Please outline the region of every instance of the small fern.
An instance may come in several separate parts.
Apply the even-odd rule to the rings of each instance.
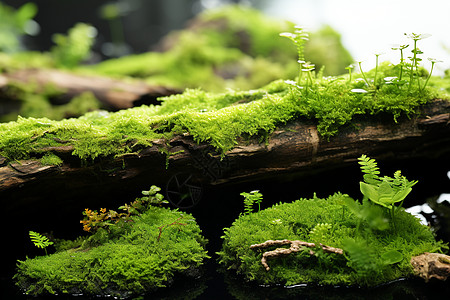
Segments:
[[[372,159],[363,154],[360,158],[358,158],[361,170],[364,174],[363,176],[366,183],[371,184],[378,184],[380,181],[379,176],[380,172],[376,162],[375,159]]]
[[[323,243],[323,244],[327,243],[327,239],[330,235],[331,230],[332,232],[332,225],[328,223],[319,223],[310,231],[309,236],[311,240],[312,241],[316,243]]]
[[[244,214],[249,214],[253,213],[253,206],[255,203],[258,204],[258,213],[260,210],[260,203],[261,205],[263,195],[257,190],[253,191],[249,193],[244,192],[240,194],[240,195],[244,197]]]
[[[47,256],[47,252],[46,248],[54,243],[47,238],[47,237],[42,235],[38,233],[33,231],[29,231],[29,235],[31,240],[35,246],[44,250]]]

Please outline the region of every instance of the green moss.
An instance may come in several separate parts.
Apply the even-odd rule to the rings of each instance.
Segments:
[[[120,230],[118,235],[112,227],[110,233],[103,228],[86,241],[78,240],[73,245],[83,243],[84,247],[61,251],[51,255],[38,257],[18,262],[18,273],[14,276],[18,286],[28,294],[36,295],[60,293],[82,293],[86,294],[123,296],[132,293],[141,293],[151,291],[161,287],[165,287],[172,282],[176,275],[185,274],[202,265],[204,261],[208,256],[204,249],[205,241],[195,220],[191,215],[174,210],[156,207],[151,207],[148,211],[138,216],[132,218],[131,222]],[[165,227],[158,242],[159,228],[176,221],[186,225],[169,226]],[[85,246],[96,243],[95,247]]]
[[[63,162],[61,158],[56,155],[51,153],[46,153],[40,160],[41,164],[46,165],[60,166]]]
[[[234,270],[245,278],[263,284],[273,284],[292,285],[302,283],[314,283],[330,285],[374,285],[413,275],[410,260],[412,256],[427,252],[435,252],[440,250],[443,244],[435,241],[433,235],[428,227],[420,224],[419,220],[403,210],[398,213],[396,221],[397,231],[392,228],[383,231],[370,229],[370,225],[364,221],[359,225],[360,220],[348,210],[343,207],[343,203],[349,196],[338,193],[326,199],[301,199],[292,203],[277,204],[258,213],[240,216],[231,227],[225,229],[224,241],[219,262],[227,268]],[[261,263],[262,252],[249,249],[250,245],[264,242],[268,240],[281,240],[283,239],[308,241],[344,249],[344,255],[327,254],[315,249],[316,255],[311,256],[308,250],[283,257],[267,260],[271,270],[266,271]],[[275,250],[272,247],[263,251]]]
[[[286,79],[295,76],[297,70],[296,57],[296,50],[288,41],[278,36],[280,32],[292,30],[293,24],[289,22],[270,18],[253,9],[240,6],[230,5],[217,10],[207,11],[197,17],[192,28],[176,32],[170,34],[167,40],[173,44],[168,50],[162,53],[147,53],[109,60],[88,68],[92,71],[110,76],[130,76],[146,78],[149,83],[167,85],[182,88],[192,88],[199,87],[209,91],[223,91],[227,88],[240,89],[249,89],[258,88],[274,80],[281,78]],[[329,66],[328,74],[338,74],[343,72],[345,67],[352,61],[350,56],[340,42],[340,36],[328,26],[314,34],[318,41],[307,47],[307,53],[311,55],[311,60],[315,63]],[[325,47],[327,52],[315,51],[320,47]]]
[[[93,160],[98,157],[112,156],[135,152],[152,145],[152,141],[162,138],[169,139],[175,134],[190,134],[196,142],[205,142],[211,144],[224,154],[236,145],[239,138],[254,137],[267,137],[276,127],[297,119],[309,119],[314,121],[322,137],[329,138],[337,133],[339,129],[350,124],[356,116],[368,116],[382,114],[391,115],[394,121],[403,116],[413,116],[420,106],[425,104],[431,99],[438,97],[440,92],[432,88],[419,92],[413,88],[409,91],[387,84],[381,85],[375,92],[355,93],[350,90],[364,87],[364,82],[360,80],[348,81],[348,75],[337,77],[315,78],[312,85],[306,89],[300,89],[281,80],[276,81],[260,89],[241,92],[230,91],[222,94],[209,93],[199,89],[186,90],[184,94],[161,98],[161,106],[143,106],[114,113],[100,112],[91,112],[80,118],[55,121],[44,119],[27,119],[21,118],[16,122],[0,124],[0,154],[12,160],[41,156],[41,152],[50,146],[73,145],[73,154],[83,160]],[[378,68],[378,74],[388,75],[395,71],[395,66],[386,64]]]

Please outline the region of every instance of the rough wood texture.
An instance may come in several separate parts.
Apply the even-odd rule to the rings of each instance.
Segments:
[[[436,253],[429,253],[427,252],[416,257],[412,257],[411,262],[414,268],[416,275],[421,277],[427,282],[431,279],[436,279],[445,281],[450,275],[450,256],[442,254]]]
[[[306,248],[312,248],[316,247],[316,243],[311,243],[298,240],[293,241],[285,239],[286,240],[269,240],[265,242],[258,244],[254,244],[250,246],[250,249],[258,249],[276,246],[290,245],[290,248],[278,248],[274,250],[264,252],[262,256],[261,263],[265,268],[267,272],[271,269],[267,263],[267,259],[272,258],[276,258],[284,256],[301,251],[302,251]],[[319,245],[325,253],[332,253],[341,255],[344,253],[342,249],[319,244]],[[310,250],[309,253],[310,255],[314,255],[314,251]]]
[[[0,156],[0,198],[6,190],[11,198],[21,197],[21,193],[32,194],[36,197],[45,197],[45,191],[50,190],[65,193],[85,191],[90,194],[95,190],[135,192],[139,185],[155,184],[164,187],[173,176],[181,173],[190,174],[193,181],[199,184],[208,184],[217,185],[264,179],[293,174],[307,174],[355,164],[358,157],[362,154],[366,154],[379,160],[428,158],[439,159],[447,157],[450,153],[450,101],[436,100],[421,109],[421,113],[410,119],[404,117],[395,124],[390,116],[367,118],[355,121],[356,128],[343,129],[338,135],[327,140],[320,137],[314,124],[306,120],[297,120],[280,127],[270,135],[268,144],[249,141],[242,141],[221,160],[219,155],[207,144],[196,144],[189,134],[174,137],[171,141],[169,164],[166,170],[166,155],[161,152],[167,141],[161,140],[154,141],[153,146],[145,149],[136,154],[125,155],[119,158],[105,158],[96,160],[95,164],[83,165],[71,155],[72,147],[65,144],[47,149],[63,158],[64,162],[62,166],[42,166],[36,161],[23,161],[10,164]]]
[[[100,101],[107,107],[116,110],[129,108],[134,106],[133,103],[140,103],[156,101],[157,97],[179,93],[180,91],[171,88],[160,86],[151,86],[140,80],[120,80],[106,77],[76,74],[54,69],[23,69],[16,72],[0,74],[0,95],[3,88],[12,82],[29,83],[36,83],[40,88],[50,84],[57,88],[64,91],[64,98],[70,99],[86,91],[91,91],[96,97]]]

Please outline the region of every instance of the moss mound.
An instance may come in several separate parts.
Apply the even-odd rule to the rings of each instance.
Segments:
[[[309,199],[301,199],[292,203],[278,204],[259,212],[240,216],[225,232],[222,251],[218,253],[220,257],[220,264],[240,274],[247,280],[268,285],[280,284],[287,286],[303,283],[315,283],[329,285],[357,285],[370,286],[413,275],[413,270],[410,263],[411,257],[426,252],[437,252],[443,246],[441,242],[436,242],[429,228],[420,224],[419,220],[403,210],[398,211],[395,221],[396,229],[391,226],[382,230],[375,229],[369,221],[360,219],[344,205],[350,201],[347,195],[337,193],[326,199],[315,198]],[[266,271],[261,262],[263,251],[275,250],[275,247],[258,250],[250,249],[250,245],[262,243],[268,240],[282,240],[284,239],[305,241],[343,249],[345,254],[325,253],[320,247],[310,248],[286,256],[268,259],[270,270]],[[358,205],[362,208],[369,203]],[[310,255],[310,250],[314,250],[314,255]]]
[[[49,256],[41,256],[23,261],[19,261],[17,273],[14,277],[18,286],[28,294],[37,295],[48,293],[67,293],[71,294],[78,293],[101,295],[126,296],[130,294],[147,292],[170,285],[178,275],[198,276],[198,268],[208,256],[204,248],[206,241],[201,235],[201,231],[192,215],[165,208],[151,206],[148,210],[140,215],[134,216],[127,222],[121,222],[107,229],[101,228],[93,235],[87,239],[79,239],[75,241],[60,243],[59,251]],[[66,250],[61,249],[75,246],[79,247]]]

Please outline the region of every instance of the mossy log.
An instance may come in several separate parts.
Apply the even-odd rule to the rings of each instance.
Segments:
[[[172,95],[181,91],[167,87],[147,84],[142,80],[133,79],[123,80],[95,75],[89,75],[76,73],[54,69],[23,69],[8,73],[0,74],[0,97],[4,103],[10,98],[10,102],[15,100],[13,95],[7,92],[7,86],[13,84],[21,83],[36,84],[36,88],[42,90],[49,86],[61,92],[60,100],[64,102],[87,91],[92,92],[97,99],[106,107],[113,110],[126,109],[134,106],[137,104],[157,104],[156,97]]]
[[[222,157],[212,146],[206,143],[197,144],[190,134],[176,135],[170,140],[161,139],[153,141],[153,145],[138,152],[107,158],[98,158],[94,162],[84,163],[77,157],[72,155],[73,146],[62,143],[58,146],[49,147],[40,151],[57,154],[64,162],[60,165],[43,165],[37,160],[29,160],[9,162],[0,156],[0,196],[4,195],[12,199],[23,197],[23,193],[45,198],[45,190],[52,191],[56,194],[65,194],[70,191],[90,194],[94,191],[112,191],[133,192],[150,183],[164,187],[171,179],[180,174],[187,174],[184,183],[190,188],[197,185],[206,184],[218,185],[265,179],[295,174],[299,175],[329,170],[353,164],[363,152],[378,159],[432,159],[445,158],[450,152],[450,102],[437,99],[420,108],[420,113],[410,118],[403,117],[395,123],[391,117],[376,116],[355,120],[352,127],[344,128],[337,135],[327,139],[320,136],[313,121],[298,119],[280,127],[268,136],[267,141],[249,140],[242,137],[236,146]],[[41,193],[36,195],[37,188]]]

